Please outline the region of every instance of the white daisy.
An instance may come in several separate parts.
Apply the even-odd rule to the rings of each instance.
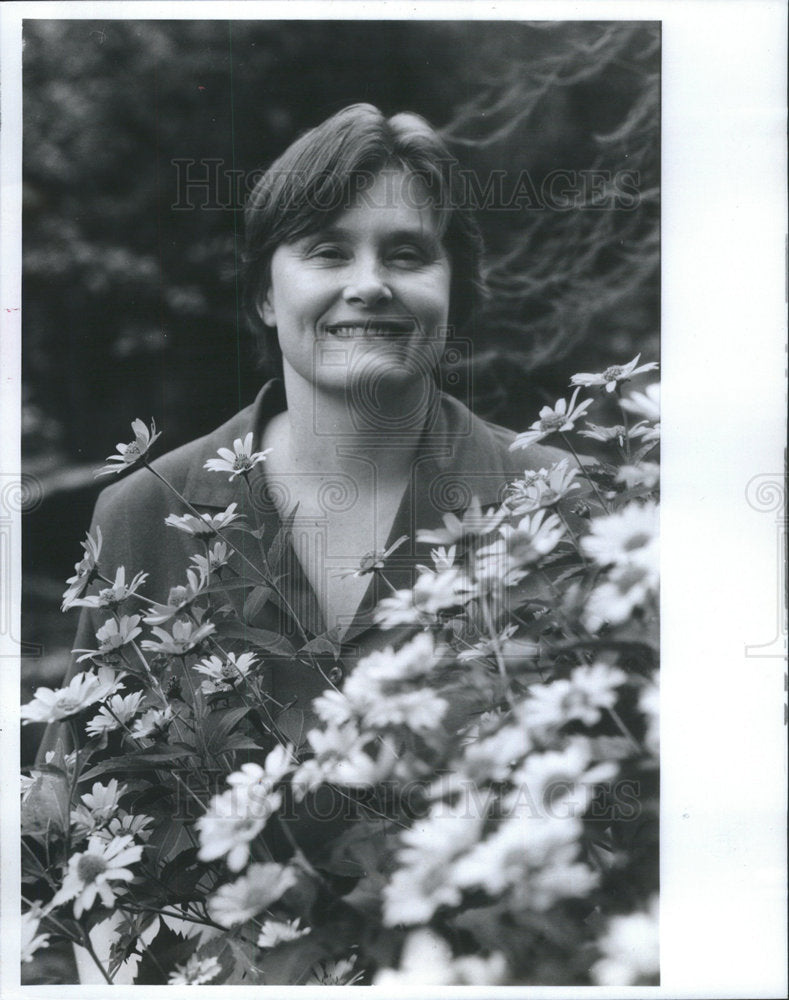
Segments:
[[[75,715],[91,705],[103,700],[120,685],[120,675],[108,667],[100,667],[97,673],[83,672],[76,674],[65,688],[55,690],[42,687],[38,688],[32,701],[21,707],[20,712],[23,725],[39,722],[52,723]]]
[[[229,482],[239,475],[247,477],[252,468],[265,460],[271,449],[258,452],[252,452],[253,433],[249,431],[243,440],[239,438],[235,439],[233,445],[233,451],[225,447],[218,448],[219,459],[210,459],[205,462],[204,468],[210,471],[223,472],[230,472]]]
[[[281,943],[291,941],[310,933],[311,927],[301,927],[299,917],[293,920],[287,921],[268,920],[263,923],[257,942],[259,948],[271,948]]]
[[[174,971],[169,976],[167,985],[199,985],[204,984],[215,978],[221,971],[221,967],[216,957],[201,959],[196,955],[192,955],[184,965],[177,965]]]
[[[98,714],[86,723],[86,731],[89,736],[99,736],[121,728],[133,719],[139,709],[140,703],[144,696],[144,692],[134,692],[125,696],[118,694],[113,695],[106,704],[100,708]]]
[[[27,911],[21,914],[20,934],[21,940],[21,963],[28,963],[32,961],[36,951],[49,945],[50,934],[38,934],[42,912],[39,907],[33,907]]]
[[[293,868],[271,862],[251,864],[246,874],[234,882],[223,885],[208,899],[208,911],[213,920],[225,927],[243,923],[278,901],[285,892],[296,883],[297,877]]]
[[[570,384],[576,386],[605,386],[606,392],[613,393],[620,385],[634,376],[642,373],[654,370],[658,367],[658,362],[650,362],[637,367],[640,356],[640,352],[631,362],[621,366],[616,365],[611,366],[601,373],[579,373],[572,376]]]
[[[200,538],[210,538],[217,534],[218,530],[223,529],[243,516],[235,513],[238,504],[233,502],[223,511],[213,515],[208,513],[201,513],[199,517],[191,514],[179,515],[172,514],[165,518],[165,524],[174,527],[187,534]]]
[[[53,899],[53,906],[74,899],[74,916],[79,918],[84,911],[92,907],[98,894],[104,906],[111,907],[115,900],[116,888],[110,882],[128,882],[134,877],[128,866],[139,861],[143,850],[142,846],[133,844],[133,838],[129,835],[114,838],[108,843],[95,835],[90,838],[86,851],[71,856],[62,886]]]

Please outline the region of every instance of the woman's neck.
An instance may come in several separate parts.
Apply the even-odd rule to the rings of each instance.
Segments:
[[[287,450],[288,462],[293,471],[316,472],[345,470],[358,466],[359,461],[373,464],[379,472],[378,481],[400,481],[408,474],[430,414],[437,404],[438,390],[433,386],[426,393],[423,381],[417,380],[410,385],[399,383],[390,387],[381,382],[368,392],[363,386],[356,392],[318,386],[286,365],[283,369],[288,410],[280,416],[276,434]]]

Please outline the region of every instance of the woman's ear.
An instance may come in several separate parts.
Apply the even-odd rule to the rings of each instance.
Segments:
[[[276,314],[271,299],[272,299],[270,285],[265,291],[259,295],[257,302],[257,310],[265,325],[269,327],[276,327]]]

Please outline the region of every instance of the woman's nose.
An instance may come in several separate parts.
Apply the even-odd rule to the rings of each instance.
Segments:
[[[393,298],[393,293],[380,274],[377,265],[371,262],[368,264],[360,262],[354,270],[343,290],[343,299],[347,302],[363,306],[367,308],[378,306],[389,301]]]

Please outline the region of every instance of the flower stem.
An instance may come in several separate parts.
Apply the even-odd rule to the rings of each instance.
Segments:
[[[82,945],[88,953],[102,974],[108,984],[114,985],[114,982],[98,957],[94,949],[91,941],[89,932],[81,928],[82,932]]]
[[[277,595],[284,609],[290,616],[299,631],[300,637],[306,645],[308,641],[306,634],[293,609],[270,574],[262,573],[256,565],[218,528],[213,528],[214,532],[225,542],[254,573],[262,582],[271,587]],[[145,467],[169,489],[185,506],[194,516],[202,519],[200,513],[171,483],[144,460]]]
[[[610,513],[606,503],[599,491],[597,486],[585,467],[569,439],[565,433],[561,433],[560,436],[574,457],[583,475],[591,486],[602,508],[606,513]]]

